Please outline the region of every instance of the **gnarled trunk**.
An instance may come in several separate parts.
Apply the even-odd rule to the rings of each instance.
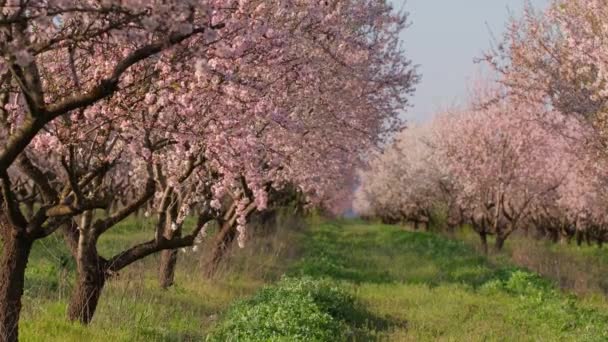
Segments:
[[[223,258],[235,239],[237,234],[237,218],[238,216],[235,210],[235,205],[225,214],[223,219],[219,220],[221,228],[215,238],[212,248],[211,256],[205,265],[204,272],[207,277],[212,277],[216,272],[220,262]],[[243,217],[248,217],[256,209],[255,202],[251,202],[240,214]]]
[[[3,237],[2,250],[0,258],[0,341],[5,342],[12,342],[18,340],[18,326],[21,307],[21,301],[24,290],[24,278],[33,240],[17,234],[9,228]]]
[[[77,321],[83,324],[87,324],[91,322],[95,313],[100,296],[104,287],[106,278],[105,271],[102,265],[89,265],[83,270],[79,270],[76,283],[69,302],[68,311],[68,319],[71,321]]]
[[[159,266],[159,284],[162,289],[166,289],[174,284],[176,263],[177,265],[178,249],[169,249],[161,251]],[[174,205],[167,211],[166,221],[164,225],[164,229],[163,236],[168,240],[181,237],[182,225],[175,222],[178,215],[178,205]]]
[[[237,233],[236,228],[231,219],[222,225],[221,229],[215,239],[212,248],[211,255],[206,265],[204,270],[206,277],[210,278],[215,274],[219,265],[225,254],[228,250],[235,238]]]
[[[176,249],[171,250],[164,250],[161,252],[159,266],[159,284],[162,289],[166,289],[174,284],[175,276],[175,270],[177,262],[178,253]]]
[[[71,295],[67,313],[69,321],[77,321],[83,324],[87,324],[91,322],[95,313],[106,279],[106,261],[99,256],[96,247],[97,237],[89,230],[81,230],[78,239],[78,248],[76,257],[77,267],[77,274],[75,286]]]

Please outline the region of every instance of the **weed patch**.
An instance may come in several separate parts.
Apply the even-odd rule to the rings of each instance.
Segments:
[[[325,280],[315,280],[307,278],[284,278],[277,285],[265,288],[257,293],[253,298],[238,302],[225,314],[222,321],[207,339],[211,341],[335,341],[345,340],[354,333],[351,327],[361,323],[365,317],[361,308],[356,302],[353,296],[333,282]]]

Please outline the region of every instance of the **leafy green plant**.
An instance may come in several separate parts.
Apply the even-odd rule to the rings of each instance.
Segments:
[[[208,341],[327,341],[346,340],[350,328],[348,323],[357,311],[354,298],[347,292],[332,282],[324,280],[316,280],[306,278],[283,278],[276,286],[268,287],[258,292],[253,298],[238,302],[227,312],[214,331],[208,336]]]
[[[501,291],[506,292],[510,294],[528,297],[536,297],[540,295],[549,296],[553,297],[557,295],[554,288],[549,281],[533,273],[519,269],[505,269],[497,271],[497,278],[489,281],[481,287],[482,291],[492,292]]]

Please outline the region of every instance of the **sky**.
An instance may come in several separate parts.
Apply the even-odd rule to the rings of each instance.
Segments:
[[[411,26],[402,33],[402,39],[408,56],[419,68],[422,78],[412,99],[413,108],[409,108],[405,116],[411,122],[423,122],[429,120],[436,111],[450,106],[462,104],[467,96],[467,83],[479,74],[480,66],[473,61],[480,56],[491,47],[492,37],[501,38],[509,18],[513,15],[519,16],[522,12],[526,0],[391,0],[397,10],[403,9],[410,13],[409,19]],[[528,0],[535,8],[545,8],[549,0]]]

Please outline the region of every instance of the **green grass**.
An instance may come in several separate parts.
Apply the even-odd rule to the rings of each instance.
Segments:
[[[293,251],[285,248],[294,238],[294,231],[284,230],[269,239],[253,241],[246,249],[236,251],[230,257],[231,263],[222,267],[217,277],[213,279],[204,279],[200,264],[206,253],[180,252],[175,286],[166,291],[159,289],[157,279],[158,256],[152,256],[134,264],[123,271],[106,285],[93,323],[88,327],[66,322],[66,308],[74,277],[75,266],[59,235],[36,242],[26,274],[26,286],[19,337],[24,341],[159,341],[199,341],[205,338],[207,332],[216,322],[218,315],[237,299],[250,296],[263,286],[278,279],[285,271]],[[150,239],[153,228],[150,222],[129,220],[104,236],[99,243],[100,254],[109,256],[132,244]],[[208,246],[202,245],[202,251]]]
[[[499,266],[490,263],[463,242],[447,239],[427,233],[407,232],[393,226],[371,225],[355,221],[315,223],[305,242],[305,255],[291,270],[292,275],[305,275],[336,280],[352,291],[374,316],[393,323],[378,329],[372,326],[367,334],[376,336],[380,339],[412,341],[540,341],[604,341],[608,339],[608,306],[604,300],[586,303],[559,292],[546,280],[508,265]]]
[[[486,259],[478,254],[470,244],[427,233],[405,231],[397,227],[353,221],[326,221],[318,219],[310,221],[308,229],[301,231],[282,229],[275,235],[253,241],[243,250],[235,251],[216,279],[203,279],[200,268],[202,253],[180,253],[176,286],[167,291],[158,290],[156,278],[157,257],[152,257],[133,265],[108,284],[92,326],[86,327],[65,322],[65,310],[75,267],[58,235],[36,243],[27,273],[27,286],[20,334],[24,341],[201,341],[212,331],[250,331],[257,324],[253,318],[235,319],[241,314],[273,318],[263,320],[277,332],[277,321],[288,329],[313,336],[317,330],[297,329],[305,324],[297,322],[316,322],[325,332],[340,327],[340,332],[331,336],[333,340],[455,341],[608,341],[608,304],[603,296],[581,299],[557,290],[551,281],[510,265],[507,260]],[[148,240],[152,228],[149,223],[129,221],[100,241],[101,254],[108,255],[135,242]],[[338,294],[320,302],[337,303],[338,310],[329,309],[313,297],[302,296],[299,283],[307,284],[305,294],[313,293],[319,283],[335,287]],[[260,340],[270,340],[260,328],[259,332]],[[310,315],[321,315],[319,320],[311,320]],[[293,282],[281,280],[286,273]]]
[[[555,243],[547,239],[536,239],[524,236],[521,232],[517,232],[506,241],[504,249],[501,253],[492,253],[489,258],[496,263],[510,262],[536,271],[555,282],[561,288],[567,291],[575,293],[582,297],[601,297],[608,296],[608,247],[600,248],[594,244],[590,246],[585,243],[579,247],[573,239],[570,243],[563,241]],[[465,227],[450,237],[463,241],[478,251],[480,245],[478,236],[472,230]],[[491,237],[489,243],[494,241]]]

